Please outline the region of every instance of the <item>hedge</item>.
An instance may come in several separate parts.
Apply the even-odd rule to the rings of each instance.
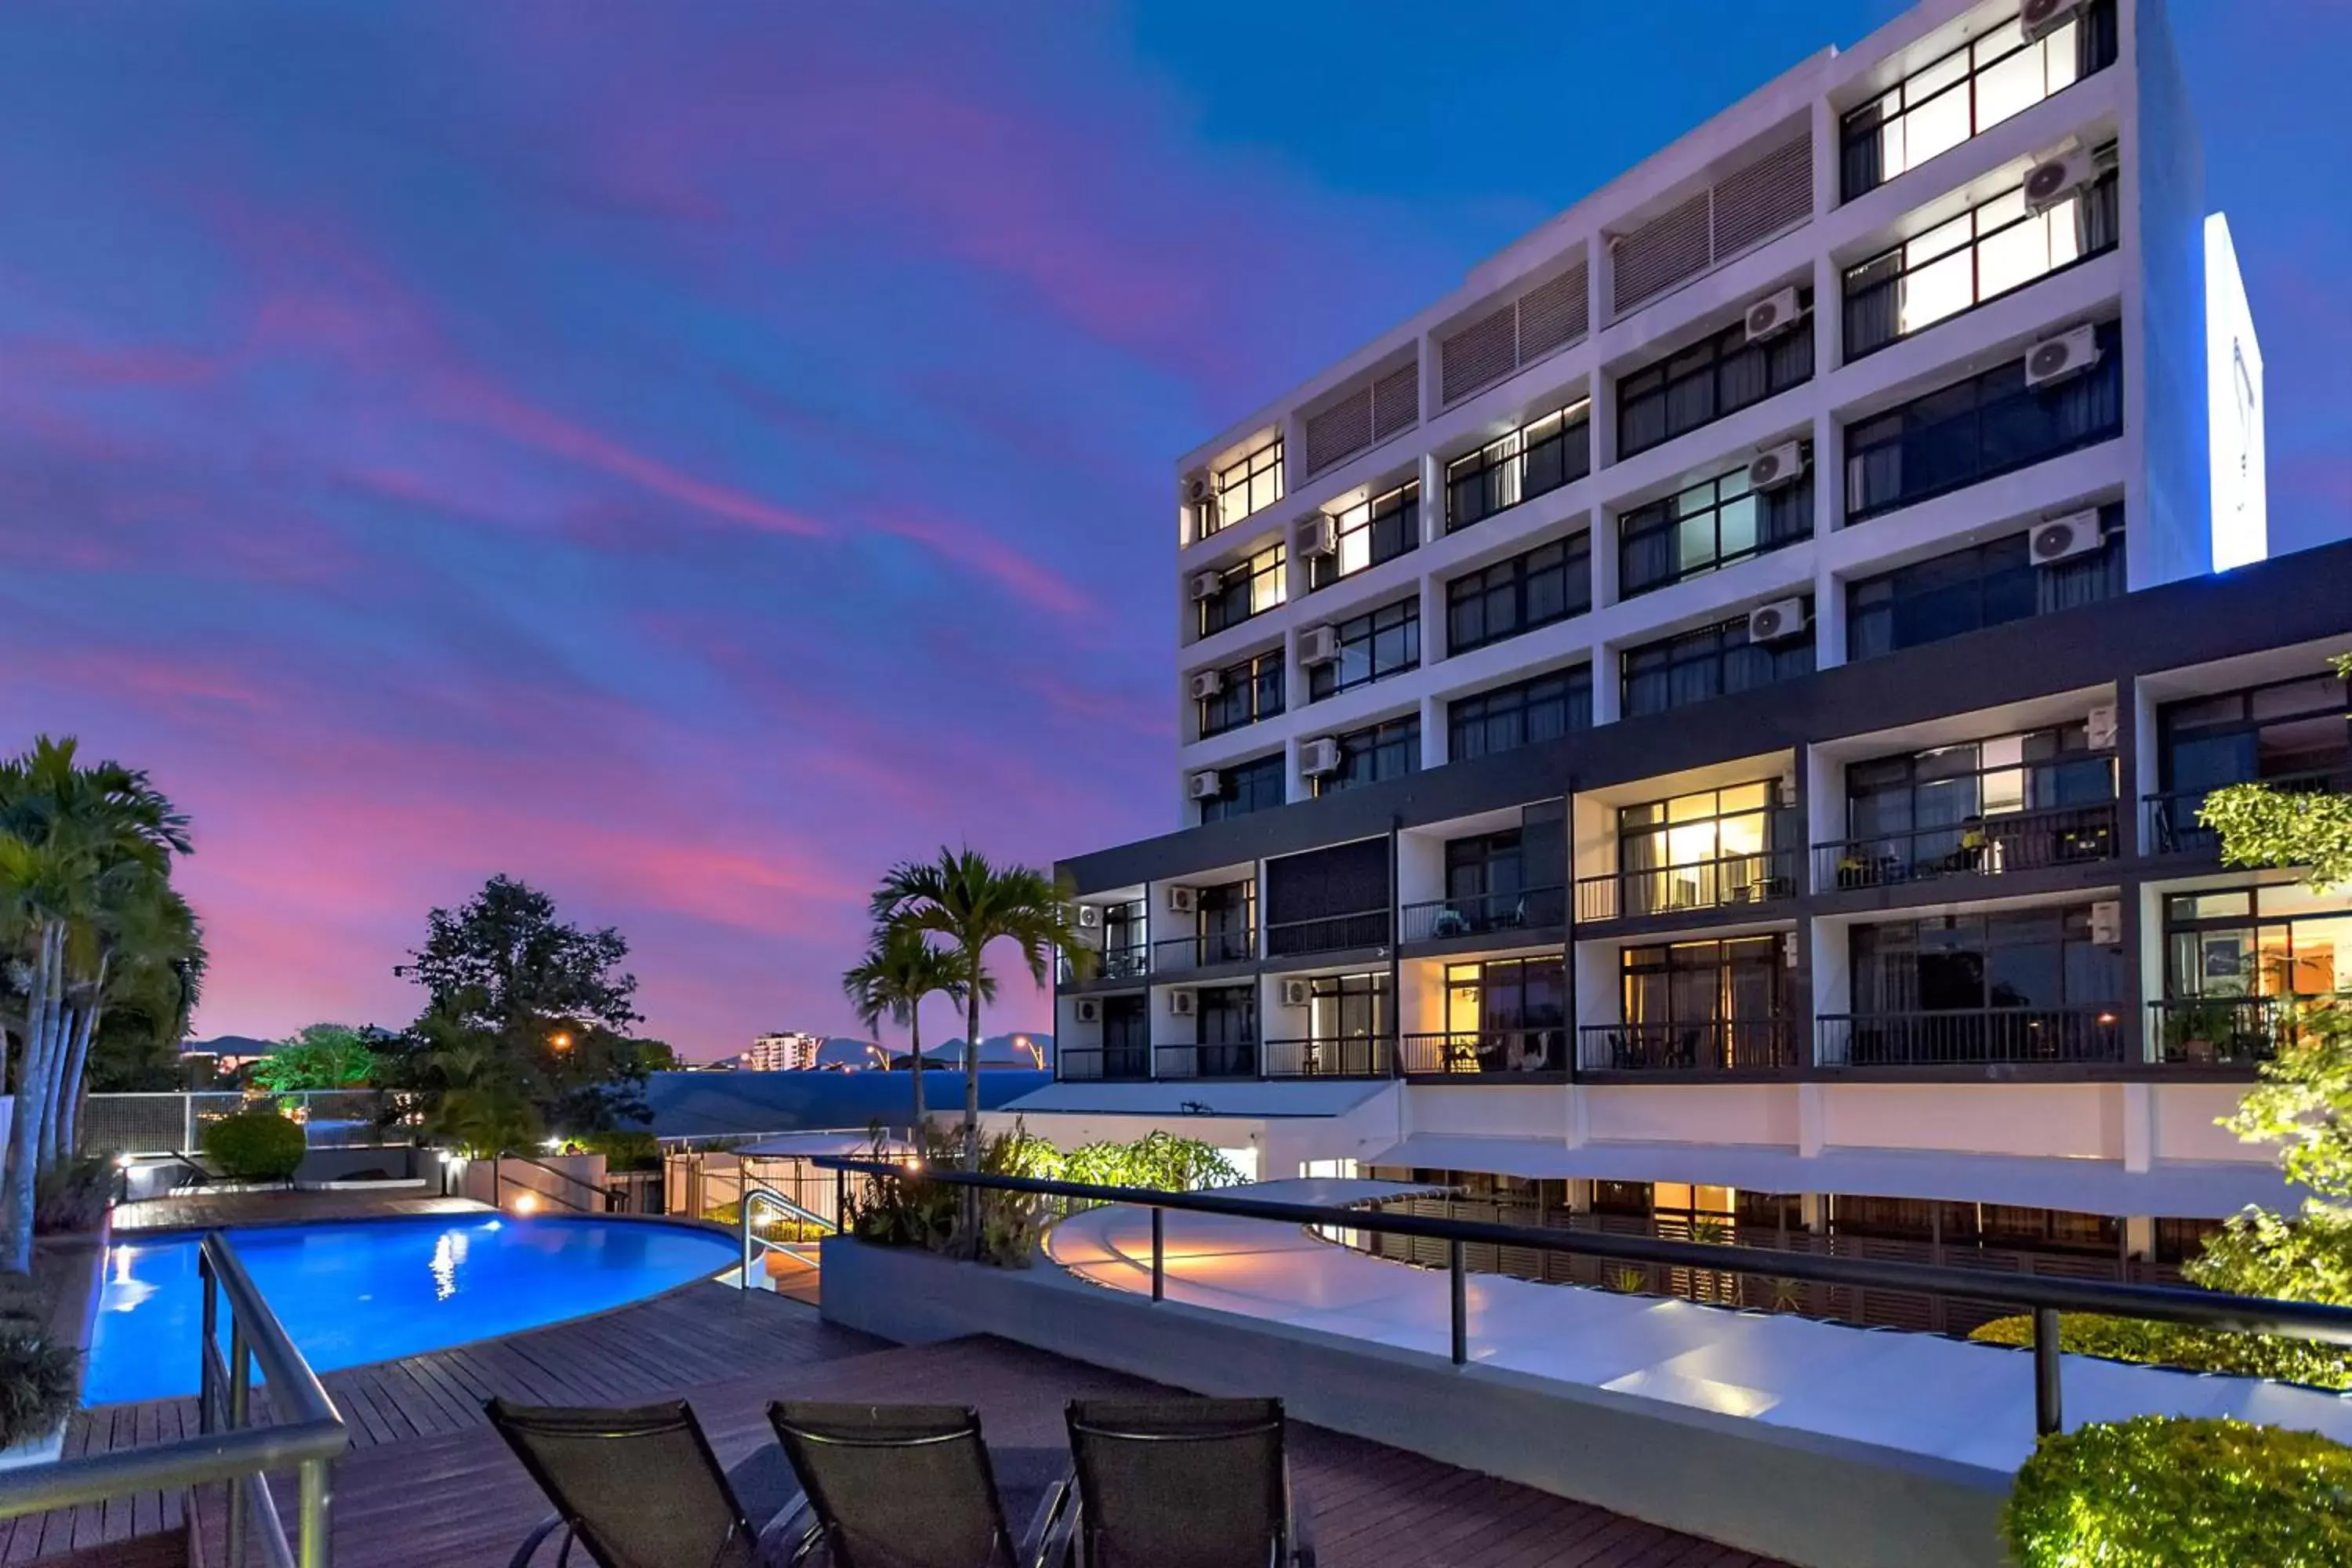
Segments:
[[[2335,1390],[2352,1388],[2352,1353],[2342,1347],[2281,1337],[2217,1331],[2168,1323],[2092,1314],[2063,1313],[2060,1320],[2061,1351],[2119,1361],[2232,1375],[2273,1377]],[[2032,1342],[2032,1318],[2021,1315],[1992,1320],[1969,1333],[1971,1341],[2011,1346],[2030,1346]]]
[[[2002,1520],[2007,1542],[2019,1568],[2340,1568],[2352,1562],[2352,1449],[2313,1433],[2259,1426],[2234,1420],[2147,1416],[2045,1437],[2020,1472]]]
[[[202,1140],[204,1154],[229,1178],[241,1181],[271,1182],[290,1180],[308,1149],[304,1127],[272,1110],[259,1109],[239,1112],[212,1122],[204,1131]]]

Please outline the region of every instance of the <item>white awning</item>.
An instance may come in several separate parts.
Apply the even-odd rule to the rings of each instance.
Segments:
[[[1364,1167],[1407,1167],[1486,1173],[1531,1179],[1589,1179],[1686,1183],[1777,1193],[1822,1193],[2013,1205],[2112,1215],[2224,1218],[2252,1204],[2281,1210],[2299,1207],[2302,1196],[2273,1167],[2254,1163],[2158,1162],[2147,1172],[2130,1172],[2114,1161],[1836,1148],[1805,1159],[1789,1148],[1600,1142],[1577,1147],[1542,1140],[1417,1134],[1360,1162]]]

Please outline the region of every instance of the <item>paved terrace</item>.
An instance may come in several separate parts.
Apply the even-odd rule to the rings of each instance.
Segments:
[[[546,1403],[620,1404],[686,1396],[728,1465],[771,1440],[764,1407],[774,1397],[971,1403],[980,1408],[991,1439],[1013,1445],[1062,1445],[1064,1405],[1071,1396],[1166,1393],[1157,1385],[987,1338],[904,1348],[824,1323],[803,1303],[707,1283],[595,1318],[466,1347],[328,1374],[323,1382],[351,1426],[354,1451],[337,1468],[334,1547],[338,1568],[501,1568],[546,1504],[480,1414],[492,1394]],[[1323,1561],[1334,1568],[1779,1568],[1769,1560],[1322,1428],[1293,1426],[1294,1468],[1315,1510]],[[179,1555],[132,1556],[131,1536],[184,1526],[178,1500],[152,1494],[78,1510],[0,1522],[0,1563],[78,1554],[77,1563],[177,1563]],[[88,1411],[68,1431],[68,1453],[97,1452],[169,1439],[196,1427],[193,1399]],[[210,1499],[200,1511],[216,1531],[222,1510]],[[205,1560],[222,1561],[216,1538]],[[279,1503],[290,1518],[290,1485]]]

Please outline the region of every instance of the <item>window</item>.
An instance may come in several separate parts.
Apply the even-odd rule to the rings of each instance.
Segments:
[[[1522,834],[1517,829],[1451,840],[1444,845],[1446,898],[1452,902],[1467,902],[1488,899],[1504,900],[1515,898],[1523,890],[1524,878]]]
[[[1796,836],[1791,806],[1781,799],[1778,782],[1765,781],[1622,807],[1618,812],[1616,885],[1621,890],[1613,916],[1635,916],[1714,907],[1793,890],[1775,870],[1776,847]]]
[[[1192,1057],[1195,1073],[1202,1077],[1247,1077],[1256,1072],[1258,1026],[1256,984],[1202,987],[1196,992],[1195,1018],[1197,1047],[1181,1054]]]
[[[2097,327],[2098,362],[2084,372],[2032,388],[2025,384],[2023,357],[1846,426],[1846,521],[1850,525],[2118,436],[2122,428],[2121,332],[2116,322]]]
[[[1590,534],[1581,531],[1448,581],[1448,653],[1457,655],[1589,612],[1591,605]]]
[[[1149,941],[1145,901],[1137,900],[1104,907],[1098,977],[1114,980],[1136,977],[1148,973]]]
[[[1562,959],[1551,957],[1446,965],[1445,1068],[1442,1070],[1491,1072],[1565,1070],[1566,1065],[1567,990]]]
[[[1286,804],[1286,772],[1284,756],[1279,752],[1221,769],[1222,790],[1217,796],[1201,803],[1201,821],[1204,824],[1241,816]]]
[[[1415,549],[1419,542],[1419,488],[1416,480],[1349,508],[1336,516],[1336,548],[1331,554],[1313,558],[1309,563],[1310,592]]]
[[[1448,705],[1448,762],[1460,762],[1556,739],[1569,732],[1591,727],[1591,681],[1590,666],[1581,665],[1453,700]]]
[[[2233,998],[2332,995],[2352,992],[2352,904],[2342,894],[2319,895],[2299,883],[2168,897],[2165,906],[2166,997]]]
[[[2115,0],[2094,0],[2083,15],[2030,43],[2014,23],[2002,25],[1915,71],[1889,89],[1844,115],[1841,124],[1843,200],[1851,201],[2115,62],[2118,46]]]
[[[1276,433],[1224,467],[1213,469],[1211,479],[1215,504],[1202,531],[1204,537],[1249,516],[1282,499],[1285,489],[1282,437]]]
[[[1142,1079],[1150,1077],[1151,1057],[1148,997],[1140,994],[1106,996],[1101,1002],[1102,1077],[1110,1079]]]
[[[1383,972],[1318,976],[1310,981],[1309,1037],[1316,1041],[1387,1038],[1391,1029],[1389,999],[1389,976]]]
[[[1844,271],[1844,352],[1849,363],[1939,321],[2115,247],[2118,238],[2118,179],[2112,167],[2089,188],[2040,214],[2027,213],[2022,184]]]
[[[1588,476],[1591,467],[1589,399],[1583,399],[1528,424],[1446,465],[1446,528],[1449,532],[1468,527],[1508,508]]]
[[[2021,533],[1927,560],[1847,584],[1848,658],[1854,661],[2025,618],[2122,595],[2127,584],[2122,506],[2116,502],[2100,509],[2104,542],[2101,550],[2045,566],[2036,566],[2030,557],[2030,534]]]
[[[1635,455],[1810,380],[1814,370],[1812,321],[1808,312],[1792,330],[1759,342],[1748,342],[1744,322],[1737,322],[1706,339],[1619,380],[1619,459]],[[1801,302],[1811,304],[1811,289],[1799,289]]]
[[[1223,686],[1217,694],[1198,703],[1198,734],[1204,739],[1276,716],[1284,711],[1285,658],[1282,648],[1275,648],[1222,669]]]
[[[1595,1069],[1684,1071],[1772,1068],[1797,1066],[1787,995],[1786,936],[1774,934],[1625,948],[1621,954],[1622,1026],[1600,1031],[1601,1050],[1588,1049],[1583,1065]]]
[[[1223,571],[1217,591],[1199,603],[1199,635],[1205,637],[1286,603],[1286,547],[1279,540]]]
[[[2322,674],[2168,704],[2158,710],[2160,794],[2154,805],[2158,844],[2162,850],[2211,851],[2218,840],[2197,818],[2207,793],[2237,783],[2263,781],[2281,785],[2343,789],[2352,773],[2352,699],[2343,679]]]
[[[1266,952],[1269,958],[1382,946],[1391,941],[1392,925],[1389,845],[1385,836],[1357,840],[1271,859],[1265,867]]]
[[[1317,797],[1365,784],[1402,777],[1419,771],[1421,739],[1418,715],[1409,715],[1339,735],[1339,763],[1337,772],[1317,777],[1313,784]]]
[[[1806,470],[1796,482],[1759,493],[1750,488],[1746,465],[1625,513],[1620,522],[1620,592],[1626,598],[1810,538],[1813,531],[1813,489],[1808,448]]]
[[[1308,699],[1311,702],[1417,668],[1420,660],[1420,601],[1417,594],[1335,624],[1339,650],[1338,659],[1312,666],[1308,671]]]
[[[1814,667],[1813,634],[1810,623],[1801,637],[1764,645],[1749,642],[1748,616],[1743,616],[1625,650],[1622,658],[1622,713],[1628,717],[1655,713],[1811,674]],[[1804,602],[1810,617],[1811,597]]]
[[[1821,875],[1842,888],[1866,887],[1952,874],[1990,874],[2107,859],[2116,854],[2116,762],[2112,751],[2092,751],[2086,723],[2079,722],[1856,763],[1846,769],[1847,826],[1845,842],[1823,849]]]
[[[1195,963],[1202,965],[1247,961],[1257,956],[1256,884],[1253,879],[1200,888],[1197,892],[1193,948]],[[1278,765],[1281,758],[1270,759]]]
[[[1851,935],[1853,998],[1856,1015],[2009,1009],[2108,1009],[2127,992],[2121,950],[2092,942],[2090,906],[2075,905],[1853,927]]]

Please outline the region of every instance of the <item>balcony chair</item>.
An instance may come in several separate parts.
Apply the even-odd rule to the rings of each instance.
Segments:
[[[1277,1399],[1175,1399],[1156,1401],[1072,1401],[1066,1414],[1077,1475],[1073,1513],[1079,1562],[1096,1568],[1315,1568],[1310,1514],[1291,1476],[1286,1451],[1284,1406]]]
[[[1004,1489],[982,1436],[979,1415],[970,1407],[780,1402],[770,1405],[769,1416],[803,1492],[786,1507],[787,1530],[799,1538],[793,1568],[1051,1568],[1067,1559],[1072,1489],[1068,1458],[1057,1451],[1007,1450]],[[1014,1537],[1006,1521],[1005,1494],[1038,1492],[1022,1535]]]
[[[788,1562],[792,1543],[776,1466],[757,1455],[730,1472],[722,1469],[692,1412],[683,1401],[630,1408],[535,1407],[493,1398],[485,1406],[489,1420],[558,1511],[531,1530],[509,1561],[509,1568],[526,1568],[546,1540],[561,1535],[556,1563],[567,1562],[576,1543],[599,1568],[666,1568],[681,1563],[719,1568],[765,1568]]]

